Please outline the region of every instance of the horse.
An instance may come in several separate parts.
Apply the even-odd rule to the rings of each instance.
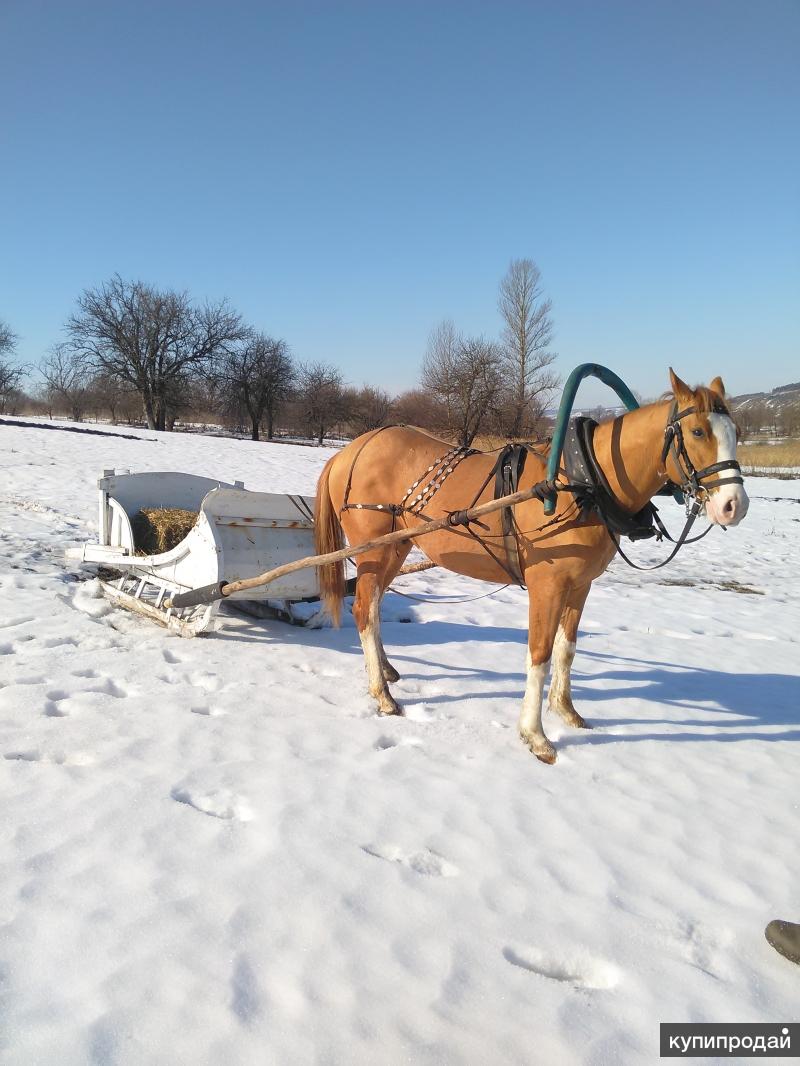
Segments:
[[[549,708],[574,728],[591,728],[573,705],[570,677],[581,616],[592,582],[606,570],[619,545],[599,515],[580,511],[570,491],[558,491],[555,515],[547,520],[541,498],[532,498],[514,507],[515,568],[511,566],[508,537],[499,512],[485,517],[478,528],[453,526],[424,535],[419,543],[430,561],[456,573],[505,586],[512,571],[520,575],[527,589],[529,606],[526,686],[519,721],[519,736],[538,759],[547,764],[556,762],[556,751],[542,727],[543,691],[552,661]],[[420,429],[400,425],[371,431],[353,441],[328,461],[318,481],[315,516],[316,552],[322,554],[365,542],[396,529],[411,528],[494,498],[495,454],[458,449]],[[697,509],[715,526],[736,526],[745,516],[749,503],[741,476],[708,479],[721,471],[740,470],[735,460],[737,433],[720,376],[692,390],[669,368],[672,395],[596,425],[593,442],[594,456],[619,508],[631,515],[641,511],[661,488],[673,484],[695,496]],[[364,653],[370,693],[383,716],[403,713],[388,688],[400,676],[388,659],[381,639],[380,608],[382,596],[402,567],[413,543],[409,540],[374,549],[359,556],[353,614]],[[343,562],[318,567],[323,607],[338,626],[345,587]],[[547,445],[542,451],[531,447],[517,487],[522,490],[545,478]],[[566,471],[559,472],[558,484],[566,484]]]

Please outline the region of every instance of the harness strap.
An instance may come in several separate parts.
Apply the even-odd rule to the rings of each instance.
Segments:
[[[517,491],[527,456],[527,449],[525,445],[509,444],[502,452],[498,463],[495,484],[495,498],[507,496]],[[514,575],[517,584],[524,588],[524,579],[521,568],[518,537],[513,507],[503,507],[501,515],[504,546],[508,562],[507,570]]]
[[[684,544],[693,543],[703,538],[712,528],[711,523],[699,537],[688,539],[688,534],[700,512],[702,504],[696,500],[689,513],[683,529],[677,541],[673,541],[674,547],[668,558],[653,566],[642,566],[632,561],[622,549],[618,539],[608,526],[607,530],[617,552],[630,567],[642,571],[658,570],[668,564],[673,559]],[[671,537],[667,534],[668,539],[672,541]]]

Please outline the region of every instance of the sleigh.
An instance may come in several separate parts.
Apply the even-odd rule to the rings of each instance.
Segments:
[[[146,616],[183,636],[195,636],[213,628],[220,601],[185,607],[173,606],[172,599],[182,593],[225,580],[245,580],[314,552],[313,497],[248,491],[241,482],[228,483],[195,475],[172,472],[135,473],[109,470],[99,480],[98,542],[66,550],[67,558],[73,562],[96,564],[104,593],[117,604]],[[269,585],[232,595],[231,604],[248,613],[302,623],[310,613],[299,608],[319,598],[316,571],[312,568],[295,572]],[[136,542],[134,518],[145,508],[163,508],[197,512],[196,521],[186,536],[168,551],[143,555]]]

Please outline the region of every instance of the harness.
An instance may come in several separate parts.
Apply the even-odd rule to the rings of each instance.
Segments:
[[[690,538],[689,534],[710,492],[726,484],[743,484],[740,465],[735,459],[722,460],[699,470],[694,467],[685,445],[681,420],[697,410],[694,405],[680,410],[676,399],[666,422],[661,460],[662,466],[672,457],[680,482],[670,480],[655,495],[675,495],[686,504],[686,522],[677,540],[670,535],[651,500],[636,514],[629,514],[618,502],[596,457],[593,442],[598,423],[591,418],[577,417],[570,421],[562,453],[568,482],[564,485],[545,480],[531,487],[531,494],[544,501],[558,491],[572,492],[581,519],[596,515],[605,527],[617,552],[629,566],[639,570],[659,569],[671,561],[683,545],[699,541],[711,530],[711,524],[698,536]],[[466,516],[490,483],[494,480],[494,500],[516,493],[528,453],[542,457],[532,443],[507,444],[499,451],[498,458],[468,507],[449,513],[450,526],[461,526],[511,578],[514,583],[524,587],[524,579],[520,565],[519,531],[512,505],[501,509],[504,561],[471,526],[475,525],[488,529],[483,523],[468,520]],[[427,469],[407,490],[399,504],[350,503],[351,482],[356,463],[364,447],[388,426],[379,429],[364,441],[351,464],[341,510],[374,510],[392,515],[392,531],[396,530],[397,518],[406,513],[423,518],[425,509],[450,475],[467,458],[481,452],[464,446],[452,448],[434,460]],[[667,558],[655,566],[643,567],[631,561],[619,545],[622,535],[634,541],[655,537],[660,542],[664,537],[675,546]],[[736,471],[731,475],[706,483],[707,478],[726,470]],[[539,529],[564,520],[564,516],[557,516]],[[713,412],[728,415],[728,410],[716,404]]]
[[[528,452],[535,450],[531,444],[508,444],[499,452],[497,460],[468,507],[450,513],[450,523],[453,527],[462,526],[467,534],[480,543],[484,550],[509,576],[514,583],[524,588],[524,580],[519,563],[518,533],[512,506],[503,507],[501,515],[506,562],[501,558],[471,526],[478,525],[485,529],[484,523],[468,521],[465,513],[473,507],[493,478],[495,483],[494,499],[516,492]],[[397,518],[406,513],[420,517],[424,516],[424,510],[454,470],[469,456],[482,453],[477,450],[463,446],[455,447],[435,459],[421,476],[408,488],[399,504],[371,503],[350,503],[352,478],[356,463],[364,447],[388,426],[380,428],[362,444],[351,465],[347,480],[340,514],[347,510],[374,510],[392,515],[392,531],[396,530]],[[544,481],[534,488],[539,490],[536,494],[542,501],[553,491],[553,484]]]
[[[594,432],[598,424],[590,418],[579,417],[570,421],[563,453],[570,486],[585,517],[594,512],[604,524],[617,552],[630,567],[640,570],[656,570],[668,564],[684,544],[694,543],[705,537],[712,527],[711,523],[699,536],[690,538],[689,534],[711,490],[733,483],[743,485],[740,464],[734,459],[722,460],[697,471],[686,448],[680,420],[697,411],[695,405],[680,410],[676,399],[666,422],[661,460],[663,467],[671,454],[680,480],[679,484],[671,480],[655,494],[661,496],[678,495],[686,503],[686,522],[677,540],[671,536],[662,522],[652,500],[633,516],[620,507],[596,458],[593,446]],[[619,539],[623,535],[634,541],[655,537],[659,541],[665,538],[675,545],[672,551],[661,563],[647,567],[636,564],[622,550]],[[706,483],[706,478],[725,470],[734,470],[735,474]],[[721,405],[714,405],[713,412],[728,415],[728,410]]]

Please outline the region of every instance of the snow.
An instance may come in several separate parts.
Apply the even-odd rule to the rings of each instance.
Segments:
[[[366,693],[362,654],[350,616],[341,630],[307,630],[228,614],[218,634],[186,641],[106,603],[92,574],[64,564],[63,549],[96,534],[96,477],[106,468],[177,470],[244,482],[251,489],[311,493],[328,450],[119,429],[108,435],[6,425],[0,428],[0,804],[0,1058],[5,1066],[292,1064],[612,1064],[656,1061],[659,1021],[793,1021],[800,973],[765,944],[762,928],[774,916],[800,921],[797,769],[800,607],[800,482],[753,478],[751,512],[738,529],[713,532],[665,570],[643,575],[616,564],[591,592],[574,663],[576,706],[597,728],[575,733],[547,715],[546,726],[560,753],[554,768],[539,763],[517,739],[515,727],[524,685],[526,596],[514,588],[473,603],[435,602],[485,592],[488,587],[435,569],[403,580],[402,591],[435,598],[425,605],[389,594],[384,635],[389,655],[404,676],[394,688],[407,717],[379,720]],[[637,560],[657,559],[663,546],[632,546]],[[661,510],[674,529],[682,525],[679,507],[665,502]]]

